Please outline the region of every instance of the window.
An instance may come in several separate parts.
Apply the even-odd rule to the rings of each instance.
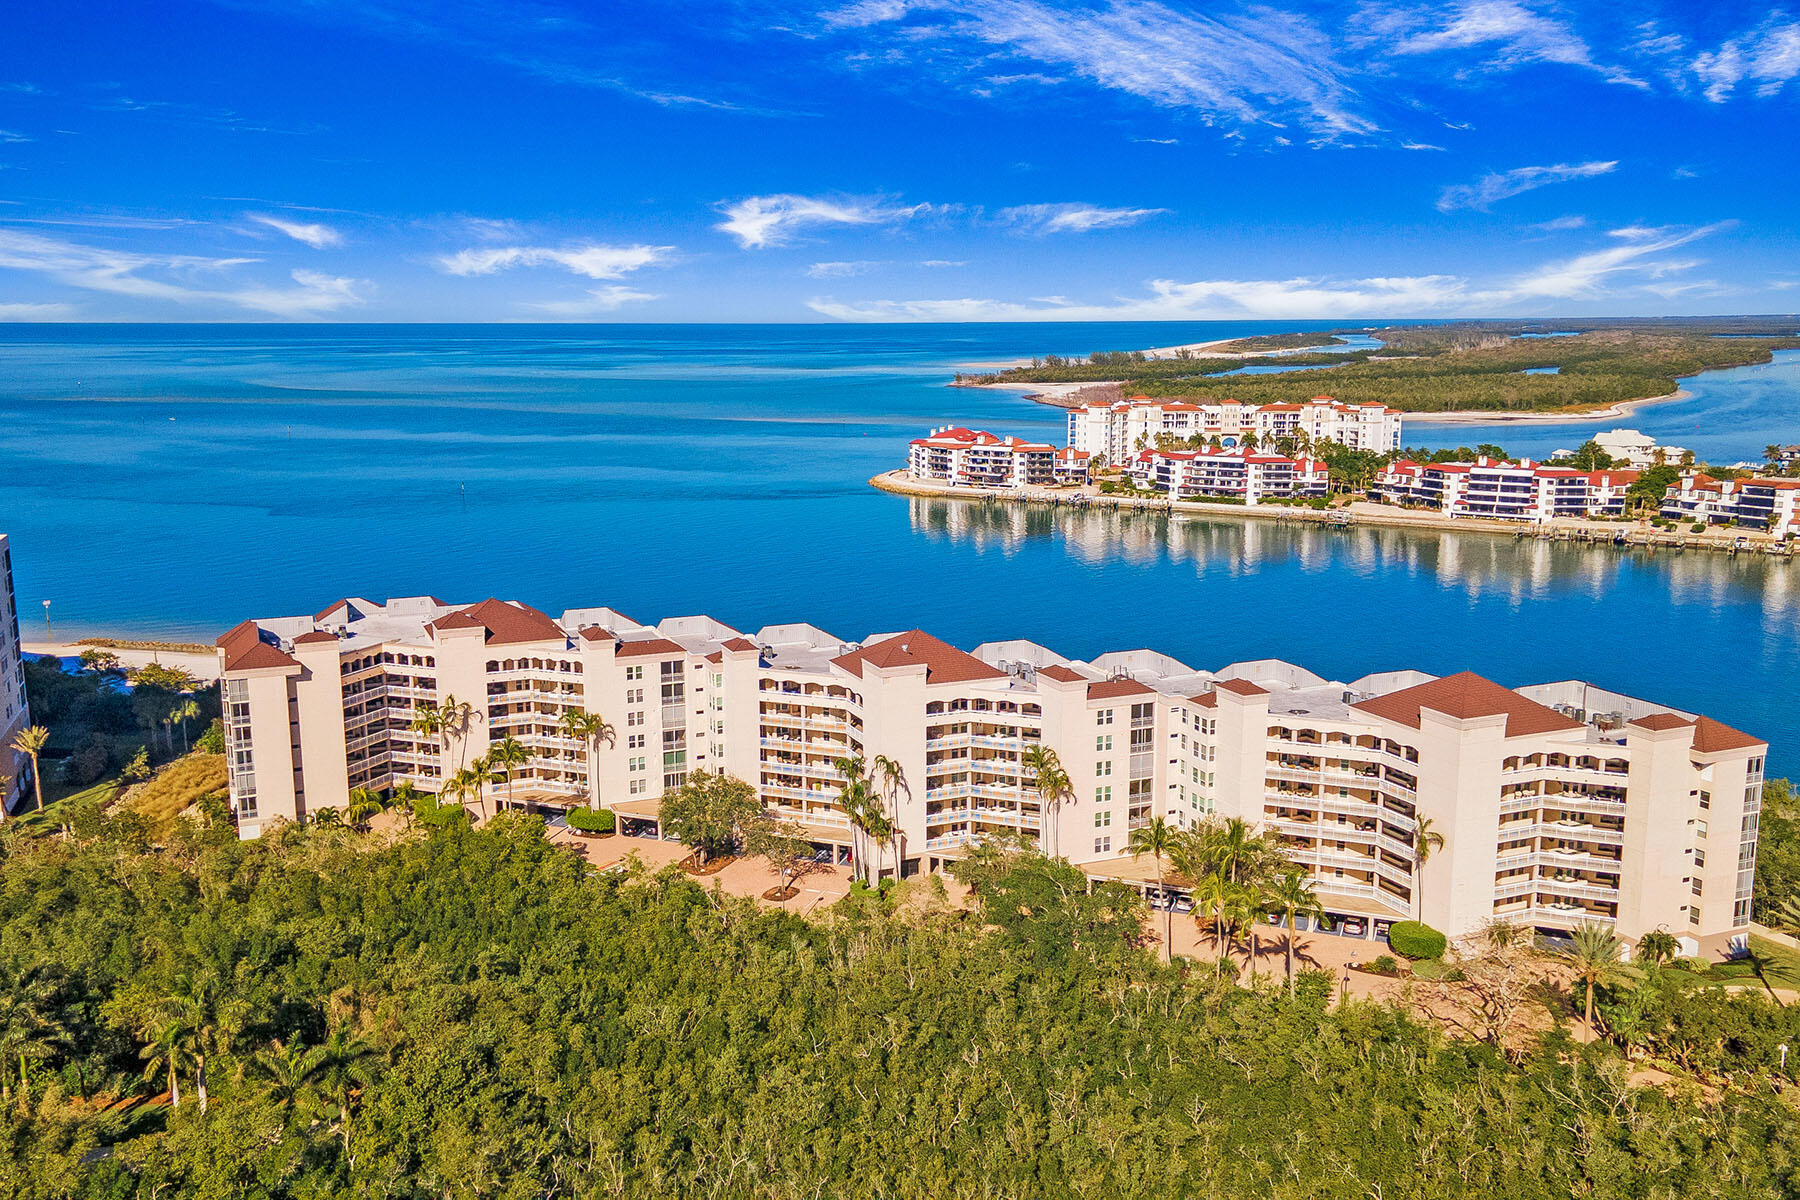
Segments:
[[[1111,849],[1111,840],[1109,835],[1102,837],[1098,837],[1094,839],[1094,851],[1096,854],[1105,853],[1109,853]]]
[[[1096,724],[1102,726],[1108,726],[1113,724],[1114,709],[1106,709],[1100,710],[1096,713]]]
[[[646,761],[645,757],[639,756],[628,759],[628,770],[634,772],[644,771]]]
[[[629,792],[633,795],[637,795],[647,790],[647,780],[634,778],[630,782]]]
[[[1095,800],[1097,804],[1109,804],[1113,793],[1110,786],[1101,786],[1096,788],[1095,793]]]
[[[1096,736],[1096,751],[1101,752],[1111,751],[1113,744],[1112,734],[1104,734]]]
[[[1699,906],[1692,906],[1689,910],[1689,920],[1691,925],[1696,925],[1700,924],[1701,918],[1701,910]]]
[[[634,665],[626,668],[625,677],[627,681],[637,681],[644,679],[644,669],[642,665]]]
[[[644,698],[644,689],[640,688],[636,689],[628,689],[625,695],[625,699],[627,703],[642,703]]]
[[[1110,810],[1104,810],[1102,811],[1097,811],[1094,816],[1094,826],[1097,828],[1109,828],[1111,824],[1111,814]]]
[[[634,727],[644,725],[644,713],[640,711],[627,712],[627,727]]]
[[[1696,877],[1691,880],[1691,891],[1693,895],[1698,896],[1703,895],[1703,881]]]
[[[1705,810],[1710,808],[1710,792],[1702,790],[1698,794],[1698,803],[1700,809]]]
[[[1096,762],[1096,777],[1102,777],[1110,776],[1112,773],[1112,761],[1109,759]]]
[[[633,734],[628,736],[627,745],[629,749],[640,749],[644,747],[646,738],[644,734]]]
[[[1706,859],[1704,850],[1697,849],[1693,851],[1694,865],[1695,869],[1700,869],[1704,867]]]
[[[1697,820],[1693,822],[1695,832],[1695,836],[1699,839],[1705,839],[1707,836],[1707,823],[1703,820]]]

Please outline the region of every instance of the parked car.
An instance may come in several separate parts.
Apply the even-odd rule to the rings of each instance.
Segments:
[[[1362,937],[1367,931],[1367,923],[1359,918],[1347,918],[1340,924],[1340,931],[1347,936]]]

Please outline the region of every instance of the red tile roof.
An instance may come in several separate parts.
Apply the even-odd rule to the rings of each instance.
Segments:
[[[1226,691],[1245,696],[1268,695],[1268,690],[1250,681],[1249,680],[1222,680],[1215,683],[1215,689]]]
[[[614,634],[609,630],[599,626],[589,626],[580,631],[581,638],[588,641],[617,640]]]
[[[961,650],[921,630],[914,629],[833,659],[833,663],[860,679],[864,663],[882,669],[921,664],[927,668],[927,683],[948,683],[1006,677],[1004,672]]]
[[[253,621],[245,621],[220,637],[217,643],[224,653],[224,671],[250,670],[274,667],[298,666],[298,662],[277,646],[263,640],[261,628]]]
[[[1141,694],[1155,694],[1153,689],[1132,679],[1126,678],[1090,683],[1087,689],[1088,700],[1108,699]]]
[[[337,642],[337,636],[329,632],[320,630],[315,630],[299,635],[292,640],[295,645]]]
[[[1190,697],[1190,702],[1199,707],[1210,708],[1215,708],[1217,704],[1217,698],[1216,693],[1209,692]]]
[[[754,651],[760,649],[755,643],[743,637],[734,637],[721,643],[722,649],[735,652]]]
[[[490,599],[435,619],[427,628],[433,630],[470,628],[478,626],[487,629],[486,644],[499,645],[535,642],[566,641],[566,634],[548,615],[526,605]]]
[[[1086,678],[1068,667],[1061,664],[1053,664],[1037,670],[1037,675],[1061,682],[1077,682]]]
[[[1712,754],[1767,745],[1763,740],[1733,728],[1706,716],[1700,716],[1696,722],[1696,732],[1694,740],[1694,750],[1703,754]]]
[[[1670,712],[1655,712],[1639,718],[1632,719],[1629,723],[1652,731],[1659,731],[1690,726],[1694,723],[1689,719]]]
[[[1421,710],[1427,709],[1460,719],[1505,715],[1505,736],[1514,737],[1581,728],[1582,723],[1476,674],[1466,671],[1357,703],[1353,707],[1416,729],[1421,727]]]
[[[616,658],[672,655],[685,655],[688,651],[681,645],[668,639],[658,638],[621,642],[616,652]]]

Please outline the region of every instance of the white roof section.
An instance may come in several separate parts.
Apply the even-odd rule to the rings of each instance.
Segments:
[[[1697,719],[1698,714],[1611,691],[1577,680],[1567,680],[1521,687],[1514,690],[1530,699],[1553,708],[1562,707],[1584,711],[1590,720],[1596,714],[1620,713],[1627,720],[1634,720],[1654,713],[1667,712],[1692,720]]]
[[[1369,697],[1379,696],[1435,680],[1437,676],[1418,670],[1407,669],[1389,672],[1371,673],[1350,682],[1346,687],[1350,690]]]
[[[1069,665],[1069,659],[1037,643],[1022,638],[982,643],[970,651],[973,656],[993,666],[999,667],[1011,663],[1024,663],[1036,668],[1060,664]]]
[[[1267,659],[1231,663],[1215,672],[1217,680],[1237,680],[1251,682],[1271,690],[1317,687],[1329,682],[1319,675],[1284,660]]]
[[[567,632],[576,633],[584,628],[593,627],[604,628],[621,635],[631,632],[649,632],[651,627],[642,625],[631,618],[609,607],[592,607],[565,610],[558,622]]]
[[[1147,649],[1109,652],[1088,661],[1090,666],[1105,675],[1128,674],[1136,679],[1141,675],[1160,677],[1192,676],[1198,674],[1195,669],[1163,653]]]

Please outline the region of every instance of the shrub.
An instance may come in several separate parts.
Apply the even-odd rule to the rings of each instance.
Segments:
[[[614,814],[609,810],[594,810],[586,808],[577,808],[569,811],[566,819],[570,828],[583,833],[610,834],[615,831],[616,823]]]
[[[147,818],[157,836],[165,834],[182,812],[208,797],[225,797],[228,788],[225,756],[196,753],[176,760],[131,794],[127,801],[128,807]]]
[[[1701,522],[1695,522],[1690,528],[1690,532],[1695,534],[1704,533],[1707,527],[1705,523]]]
[[[1374,973],[1391,976],[1398,974],[1400,967],[1398,961],[1389,955],[1381,955],[1368,964],[1368,970]]]
[[[1112,480],[1101,480],[1098,486],[1101,493],[1106,494],[1111,494],[1117,491],[1117,484]]]
[[[1388,944],[1397,953],[1409,959],[1416,960],[1441,958],[1447,947],[1447,940],[1444,934],[1417,921],[1395,922],[1389,929]]]

